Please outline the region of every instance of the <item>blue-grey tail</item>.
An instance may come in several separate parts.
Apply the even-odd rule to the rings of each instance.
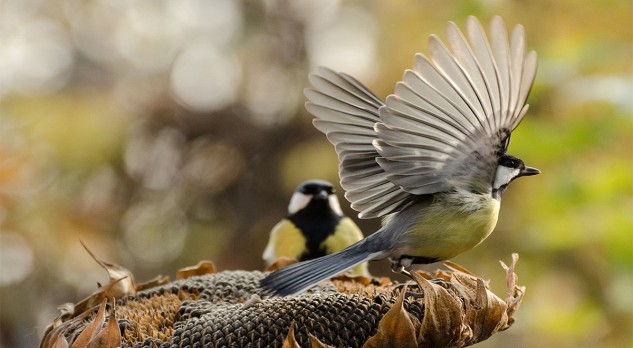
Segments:
[[[285,296],[301,292],[324,280],[341,273],[363,262],[370,260],[373,255],[370,251],[359,250],[359,242],[339,252],[323,256],[319,258],[298,263],[276,270],[260,281],[260,287],[268,290],[278,295]]]

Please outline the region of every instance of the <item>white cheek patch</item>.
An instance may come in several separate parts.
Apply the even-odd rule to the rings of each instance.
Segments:
[[[339,201],[336,195],[333,194],[328,197],[329,203],[330,208],[338,215],[342,216],[343,214],[342,210],[340,206]]]
[[[499,189],[501,186],[506,185],[516,177],[519,175],[520,171],[519,169],[502,166],[498,166],[496,171],[495,178],[493,186],[494,189]]]
[[[295,192],[292,196],[292,197],[288,206],[288,212],[289,214],[293,214],[306,207],[309,203],[312,198],[312,196],[311,195],[307,195],[300,192]]]

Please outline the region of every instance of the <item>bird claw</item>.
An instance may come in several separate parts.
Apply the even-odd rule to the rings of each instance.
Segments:
[[[402,266],[399,272],[400,273],[404,275],[413,280],[415,280],[415,279],[411,273],[411,271],[406,269],[403,267]]]

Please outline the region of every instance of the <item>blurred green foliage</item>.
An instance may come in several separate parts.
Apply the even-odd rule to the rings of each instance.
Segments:
[[[35,346],[61,303],[78,301],[106,277],[79,244],[81,238],[98,256],[131,269],[141,281],[210,258],[222,269],[262,269],[261,254],[271,227],[284,215],[288,199],[298,182],[313,177],[338,182],[336,156],[331,145],[312,126],[303,106],[302,89],[308,86],[307,74],[321,63],[356,76],[382,97],[389,95],[416,52],[426,52],[426,37],[433,32],[443,37],[444,24],[451,19],[461,26],[469,14],[486,22],[495,14],[503,16],[507,25],[524,24],[530,48],[539,53],[539,69],[526,119],[513,135],[510,151],[544,174],[514,183],[506,193],[497,230],[481,245],[453,260],[489,279],[496,293],[505,292],[503,273],[496,260],[508,261],[513,251],[521,255],[517,273],[528,290],[515,326],[485,342],[480,346],[630,347],[633,343],[633,76],[633,6],[627,0],[447,1],[231,1],[48,2],[11,0],[0,3],[0,224],[0,347]],[[379,221],[359,221],[366,235],[376,230]],[[390,275],[387,265],[378,262],[371,265],[374,274]]]

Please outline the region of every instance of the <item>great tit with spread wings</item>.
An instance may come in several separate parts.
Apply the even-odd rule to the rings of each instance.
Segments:
[[[271,265],[280,258],[293,258],[299,261],[309,260],[340,251],[361,240],[364,236],[353,220],[343,214],[333,185],[329,182],[321,180],[311,180],[301,183],[291,197],[286,217],[274,226],[270,233],[269,241],[263,253],[263,258],[267,265]],[[360,263],[351,270],[351,274],[368,276],[367,263]]]
[[[339,173],[346,197],[362,218],[382,217],[384,224],[377,232],[339,252],[291,265],[271,273],[260,282],[261,287],[281,296],[299,293],[328,278],[362,262],[389,258],[394,271],[409,274],[412,264],[433,262],[449,259],[476,246],[489,236],[496,225],[502,196],[509,184],[517,178],[541,173],[537,169],[526,166],[521,159],[506,153],[511,133],[518,125],[528,110],[526,101],[535,77],[537,61],[535,51],[527,53],[523,26],[515,25],[509,40],[502,19],[494,16],[490,24],[489,39],[476,17],[468,17],[465,36],[452,21],[447,26],[447,47],[435,34],[429,37],[430,58],[417,53],[413,70],[405,70],[403,80],[396,84],[395,92],[383,102],[358,81],[348,75],[321,68],[310,80],[314,88],[304,91],[309,101],[305,107],[316,117],[312,123],[334,145],[339,158]]]

